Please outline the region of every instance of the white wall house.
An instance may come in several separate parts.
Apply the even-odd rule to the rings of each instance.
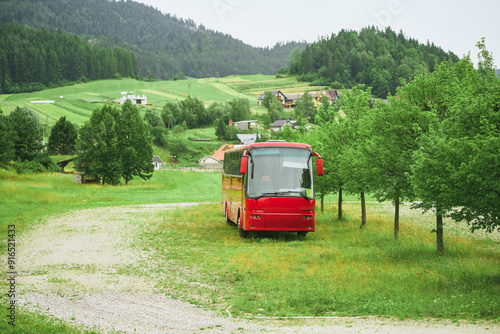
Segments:
[[[162,168],[163,161],[158,157],[160,156],[154,156],[152,162],[154,166],[154,169],[157,170],[161,170]]]
[[[132,104],[144,105],[147,104],[147,98],[145,95],[141,96],[136,96],[135,94],[133,95],[124,96],[120,99],[115,101],[121,104],[124,104],[127,99],[130,100],[131,100]]]

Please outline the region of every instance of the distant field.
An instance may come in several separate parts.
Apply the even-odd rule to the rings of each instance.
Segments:
[[[248,98],[253,106],[254,111],[260,112],[256,105],[258,96],[267,90],[280,90],[291,93],[303,92],[309,90],[317,90],[319,87],[312,87],[293,78],[277,78],[271,75],[247,75],[237,76],[233,75],[223,78],[205,78],[201,79],[191,78],[184,80],[147,82],[130,79],[116,80],[103,80],[29,93],[0,95],[0,108],[7,113],[17,106],[25,106],[37,112],[50,128],[62,115],[74,123],[80,125],[88,120],[93,110],[101,107],[104,103],[121,98],[121,92],[126,92],[138,95],[146,95],[149,105],[142,108],[155,108],[161,110],[167,102],[177,102],[185,99],[189,95],[203,101],[207,106],[214,101],[224,101],[236,98]],[[54,103],[30,103],[34,101],[43,101],[54,101]]]

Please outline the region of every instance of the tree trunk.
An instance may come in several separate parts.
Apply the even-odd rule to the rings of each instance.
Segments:
[[[342,220],[342,188],[339,189],[338,206],[338,220]]]
[[[324,213],[324,194],[321,194],[321,213]]]
[[[400,199],[398,195],[397,195],[395,199],[395,209],[394,228],[394,237],[397,239],[399,235],[399,219],[400,203]]]
[[[366,225],[366,210],[365,193],[363,192],[362,191],[360,195],[361,197],[361,228],[365,227]]]
[[[437,214],[436,219],[436,235],[437,249],[437,253],[438,255],[442,255],[444,254],[444,250],[443,231],[443,218],[441,214]]]

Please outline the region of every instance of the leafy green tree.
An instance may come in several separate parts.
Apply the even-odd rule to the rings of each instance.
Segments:
[[[34,112],[26,108],[17,107],[8,115],[9,123],[16,135],[13,137],[15,154],[15,160],[21,161],[26,160],[30,161],[39,158],[42,147],[42,135],[38,128],[38,115]]]
[[[145,114],[144,119],[148,127],[150,133],[152,137],[154,144],[163,147],[167,146],[167,141],[166,137],[168,132],[165,126],[164,122],[155,109],[148,109]]]
[[[315,106],[314,101],[311,95],[307,92],[304,95],[296,100],[296,105],[294,109],[294,112],[296,116],[302,115],[305,119],[309,120],[310,118],[314,123],[314,118],[316,114]]]
[[[223,119],[218,119],[216,122],[216,128],[215,133],[218,139],[221,140],[225,140],[226,138],[226,128],[228,127],[224,121]]]
[[[48,142],[48,148],[49,154],[58,155],[72,154],[75,150],[76,141],[78,134],[74,126],[70,121],[66,120],[66,116],[62,116],[56,123],[52,129]]]
[[[479,70],[474,69],[468,56],[456,63],[449,61],[436,65],[432,74],[424,70],[410,82],[400,87],[396,98],[390,97],[388,105],[376,104],[362,124],[366,139],[362,148],[377,196],[382,199],[393,199],[397,205],[400,199],[420,199],[414,206],[436,213],[436,242],[438,255],[444,252],[443,230],[443,217],[448,216],[457,221],[465,221],[471,225],[471,229],[485,229],[489,231],[499,229],[500,213],[498,154],[500,147],[499,133],[500,123],[498,102],[500,91],[500,79],[495,75],[491,55],[486,51],[483,41],[477,44],[480,50]],[[399,216],[396,208],[395,224]]]
[[[404,88],[398,91],[398,97],[389,97],[388,104],[380,102],[376,104],[362,121],[360,131],[364,139],[358,147],[367,173],[366,178],[379,201],[390,200],[394,205],[394,235],[397,239],[399,232],[400,203],[405,200],[411,200],[415,198],[409,177],[411,173],[411,167],[414,162],[413,153],[419,149],[418,140],[421,135],[428,131],[431,120],[429,113],[425,113],[405,99],[400,98],[404,93]]]
[[[262,104],[265,108],[269,110],[270,107],[272,102],[275,100],[276,100],[276,98],[272,92],[273,91],[265,91],[264,94],[263,101],[262,99]]]
[[[183,100],[179,103],[179,107],[182,112],[182,121],[186,122],[188,128],[191,129],[204,126],[211,124],[210,119],[208,119],[203,103],[199,100],[189,96],[188,98]],[[177,124],[181,124],[178,121]]]
[[[228,102],[231,109],[231,118],[233,121],[237,121],[248,120],[250,117],[251,112],[250,107],[250,103],[248,99],[244,98],[237,98],[233,99]]]
[[[367,88],[363,85],[359,85],[348,91],[343,96],[340,105],[344,114],[338,121],[343,133],[342,144],[343,153],[340,157],[338,166],[340,175],[343,180],[343,189],[349,193],[360,195],[361,203],[361,227],[366,226],[366,211],[365,194],[370,188],[366,176],[368,172],[362,159],[359,148],[361,144],[365,140],[360,130],[360,123],[366,116],[369,110],[369,104],[371,93],[371,88]]]
[[[499,135],[500,123],[498,100],[500,96],[500,80],[495,74],[491,54],[487,51],[483,40],[477,44],[479,48],[479,70],[474,69],[469,57],[466,57],[455,64],[445,62],[437,66],[434,73],[421,79],[415,89],[416,93],[424,87],[431,87],[432,95],[420,103],[420,107],[430,109],[436,119],[431,132],[421,138],[422,146],[415,154],[412,181],[418,196],[422,201],[418,207],[436,212],[437,249],[439,254],[444,253],[442,216],[449,216],[458,221],[464,221],[470,224],[472,229],[500,230],[500,190],[498,156],[500,145]]]
[[[288,76],[290,72],[289,73],[289,68],[287,67],[281,67],[277,72],[276,77],[279,78]]]
[[[338,204],[337,208],[339,221],[343,218],[342,203],[343,199],[343,186],[345,182],[343,176],[340,172],[340,165],[343,154],[347,144],[347,134],[345,133],[344,118],[344,114],[339,109],[343,102],[339,101],[336,106],[330,106],[327,112],[320,109],[316,119],[319,129],[313,133],[311,140],[316,152],[317,152],[323,157],[324,173],[323,177],[316,179],[320,195],[323,209],[323,200],[326,194],[338,192]]]
[[[4,116],[0,109],[0,166],[4,166],[6,165],[15,158],[15,154],[14,141],[16,134],[13,130],[10,125],[9,118]]]
[[[121,156],[118,134],[118,125],[116,120],[119,118],[119,110],[107,105],[99,109],[94,110],[89,121],[82,126],[79,131],[79,138],[77,142],[77,152],[78,156],[76,169],[90,176],[102,179],[102,184],[109,183],[107,184],[117,185],[123,175],[123,165],[121,160]]]
[[[279,120],[283,112],[283,105],[277,99],[273,99],[275,100],[272,100],[269,106],[268,111],[269,118],[271,119],[271,123],[277,120]]]
[[[146,125],[141,118],[137,106],[133,104],[129,99],[122,106],[117,123],[118,127],[117,131],[118,141],[118,147],[120,154],[120,159],[123,170],[122,174],[127,185],[134,175],[146,180],[151,178],[154,168],[152,163],[153,153],[152,140]]]

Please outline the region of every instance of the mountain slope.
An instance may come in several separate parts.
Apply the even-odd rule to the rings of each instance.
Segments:
[[[75,34],[91,36],[99,45],[109,47],[120,46],[135,52],[143,77],[149,71],[154,77],[166,79],[180,73],[195,77],[224,76],[232,74],[274,74],[280,67],[287,66],[292,52],[297,47],[304,49],[305,43],[294,43],[280,44],[271,49],[265,48],[254,48],[228,35],[206,29],[202,26],[196,26],[193,21],[178,19],[167,14],[163,14],[155,8],[131,1],[86,0],[82,1],[60,0],[43,1],[33,0],[0,1],[0,23],[24,24],[37,28],[61,29]]]

